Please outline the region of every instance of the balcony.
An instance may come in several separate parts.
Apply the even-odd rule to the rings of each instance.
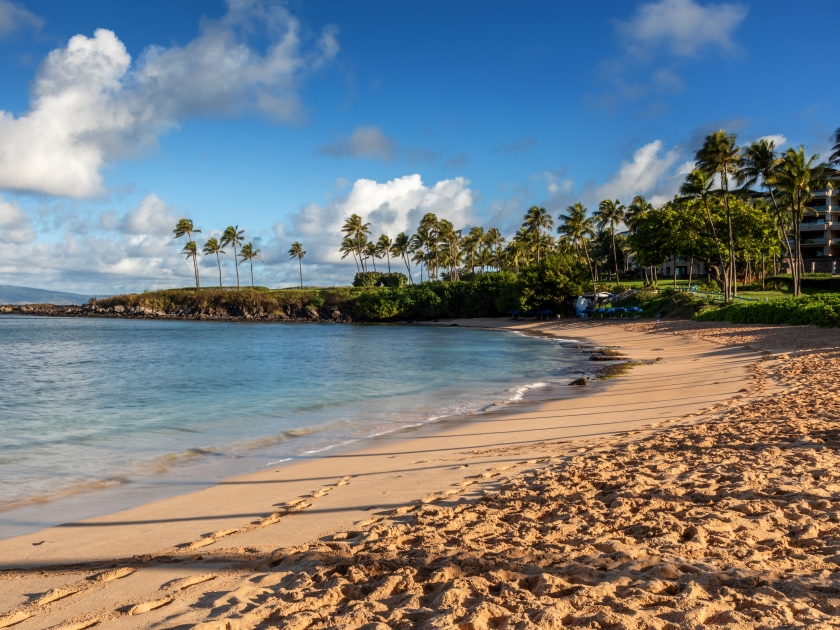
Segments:
[[[828,229],[831,224],[830,222],[824,222],[806,222],[800,223],[800,231],[823,231],[826,229]]]
[[[800,246],[810,246],[817,245],[821,246],[832,243],[830,239],[822,238],[811,238],[807,239],[803,239]]]

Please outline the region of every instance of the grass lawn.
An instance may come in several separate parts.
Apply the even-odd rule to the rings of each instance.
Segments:
[[[781,290],[751,291],[738,291],[738,295],[745,298],[765,300],[763,299],[774,300],[793,296],[792,290],[784,288]],[[624,280],[621,284],[636,289],[642,289],[644,285],[644,280]],[[673,278],[665,279],[660,278],[657,285],[661,289],[673,288],[674,284]],[[805,295],[812,295],[831,292],[824,289],[807,288],[803,288],[801,292]],[[677,287],[688,287],[688,280],[687,279],[677,279]],[[701,276],[699,280],[692,278],[692,284],[698,284],[705,283],[705,276]]]

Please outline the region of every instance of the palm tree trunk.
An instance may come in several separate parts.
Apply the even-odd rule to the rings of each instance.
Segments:
[[[249,259],[250,269],[252,280],[252,288],[254,288],[254,284],[253,267],[252,259]]]
[[[674,289],[676,289],[677,283],[676,284],[677,278],[677,256],[678,255],[674,254],[674,262],[673,285]]]
[[[220,259],[218,251],[216,252],[217,256],[217,261],[219,270],[219,274],[220,288],[223,286],[222,283],[222,273],[221,268]]]
[[[795,266],[795,271],[793,275],[794,289],[794,295],[797,296],[801,295],[801,265],[805,265],[802,259],[801,246],[801,233],[799,219],[800,214],[798,211],[794,217],[795,245],[795,254],[796,254],[794,262]]]
[[[592,267],[590,258],[588,254],[588,249],[586,244],[586,240],[584,238],[583,243],[584,250],[588,265],[590,269],[590,273],[592,278],[593,290],[593,301],[594,299],[594,295],[597,291],[595,281],[595,276]]]
[[[773,202],[777,217],[778,224],[781,231],[785,246],[792,260],[793,258],[793,253],[783,220],[782,219],[782,215],[780,210],[772,188],[768,186],[769,191]]]
[[[614,231],[614,226],[611,226],[611,233],[614,252],[614,259],[616,275],[616,284],[620,283],[619,277],[619,273],[617,261],[617,254],[615,238]]]
[[[407,257],[403,253],[402,257],[406,265],[410,284],[413,284],[412,276],[411,275],[411,271]]]
[[[386,250],[386,256],[388,268],[388,270],[389,276],[391,272],[390,267],[390,258],[388,250]]]
[[[728,201],[728,178],[724,167],[721,172],[724,189],[724,202],[727,218],[729,235],[729,254],[730,258],[729,262],[730,276],[731,280],[727,284],[725,296],[726,301],[729,302],[732,295],[730,283],[733,279],[735,284],[735,296],[737,296],[737,280],[735,268],[734,245],[734,238],[730,207]]]
[[[707,200],[703,199],[704,206],[706,210],[712,233],[717,249],[719,255],[721,272],[723,273],[724,279],[724,284],[727,284],[727,274],[721,249],[719,240],[716,234],[711,214],[709,209]]]
[[[236,272],[237,280],[237,289],[240,289],[240,279],[238,271],[238,259],[236,249],[236,245],[234,242],[234,256]]]
[[[300,282],[300,286],[301,290],[303,288],[302,283],[302,262],[300,256],[299,259],[299,266]]]
[[[690,257],[689,272],[688,282],[689,292],[691,289],[691,283],[693,272],[693,260],[694,260],[693,256]]]

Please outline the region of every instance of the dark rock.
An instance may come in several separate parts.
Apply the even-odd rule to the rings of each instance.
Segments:
[[[586,378],[579,378],[574,380],[569,383],[570,386],[587,386],[588,382]]]

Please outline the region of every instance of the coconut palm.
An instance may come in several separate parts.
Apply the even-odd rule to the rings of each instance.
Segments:
[[[204,244],[203,253],[206,255],[210,255],[215,254],[217,257],[217,262],[219,270],[219,275],[220,287],[222,287],[222,274],[219,254],[226,254],[218,240],[214,237],[212,237]]]
[[[617,250],[615,238],[615,226],[622,222],[625,216],[625,208],[618,199],[615,200],[604,200],[599,204],[599,208],[594,215],[599,231],[608,226],[612,244],[613,254],[616,276],[616,282],[619,283],[619,273],[617,259]]]
[[[537,262],[539,265],[542,239],[541,237],[543,229],[549,231],[554,227],[554,223],[553,219],[546,209],[537,206],[533,206],[526,212],[522,226],[529,231],[536,234],[536,250]]]
[[[461,231],[455,229],[453,224],[447,220],[441,220],[438,224],[438,234],[440,241],[445,246],[446,260],[449,272],[449,278],[452,280],[458,280],[458,269],[461,258],[461,254],[459,246],[461,238]]]
[[[724,205],[727,217],[729,244],[729,278],[726,283],[725,292],[725,298],[728,302],[731,297],[731,282],[734,286],[737,295],[737,280],[735,276],[735,264],[734,237],[731,213],[729,203],[729,178],[733,176],[737,177],[742,160],[740,148],[736,143],[736,136],[720,130],[706,137],[704,144],[696,153],[696,159],[697,167],[711,177],[716,174],[720,176],[720,187],[723,193]]]
[[[437,216],[433,213],[426,213],[421,220],[418,233],[425,228],[425,246],[428,260],[431,256],[434,260],[433,264],[434,276],[437,281],[438,278],[438,271],[440,266],[439,259],[439,245],[440,241],[439,234],[439,222]],[[429,266],[427,262],[427,271],[429,270]]]
[[[630,231],[634,233],[635,232],[637,220],[639,216],[648,211],[654,209],[653,205],[645,199],[645,197],[641,195],[636,195],[631,203],[625,210],[624,221]]]
[[[237,247],[241,245],[244,240],[244,230],[239,230],[238,226],[228,226],[223,232],[221,240],[221,246],[232,245],[234,250],[234,258],[236,270],[237,284],[237,288],[240,288],[240,279],[238,271],[238,258]]]
[[[828,164],[833,166],[840,165],[840,127],[835,131],[834,138],[835,143],[832,148],[832,153],[829,158]]]
[[[252,281],[252,289],[254,286],[253,263],[253,259],[263,260],[260,256],[261,250],[259,249],[254,249],[250,242],[242,246],[239,255],[243,261],[248,260],[249,262]]]
[[[376,257],[377,259],[377,253],[376,244],[372,241],[370,241],[365,243],[363,250],[366,259],[370,259],[373,264],[374,273],[377,273],[375,262]]]
[[[495,267],[498,269],[500,265],[500,249],[505,240],[501,233],[497,228],[494,227],[487,230],[484,235],[484,243],[490,250],[494,256]]]
[[[181,253],[185,255],[188,260],[192,259],[195,267],[195,263],[197,256],[197,247],[195,241],[189,240],[184,246]],[[197,283],[197,289],[199,286]]]
[[[724,284],[728,286],[729,271],[724,261],[720,241],[717,235],[709,206],[709,201],[712,195],[713,177],[699,169],[693,169],[687,176],[679,191],[685,199],[693,199],[702,203],[705,210],[711,233],[719,255],[720,267],[723,278]]]
[[[288,252],[289,256],[289,260],[297,258],[299,262],[300,286],[301,290],[303,288],[302,281],[302,258],[308,253],[302,249],[302,246],[299,242],[295,241],[290,248]]]
[[[385,234],[381,234],[378,240],[377,240],[375,248],[377,257],[381,259],[384,255],[387,259],[388,273],[391,274],[390,265],[390,256],[391,248],[393,244],[393,240]]]
[[[194,233],[201,233],[201,230],[194,228],[192,220],[184,218],[179,220],[173,232],[176,239],[186,235],[189,243],[193,243],[191,236]],[[196,256],[192,256],[193,260],[196,285],[197,289],[200,287],[198,266]],[[186,258],[190,258],[189,254]]]
[[[432,256],[433,259],[436,255],[437,238],[433,230],[428,223],[421,222],[420,226],[411,239],[411,251],[415,252],[414,261],[421,261],[421,284],[422,282],[422,262],[426,263],[427,279],[431,281],[431,271],[429,266],[430,254],[433,247],[436,253]],[[423,251],[425,255],[419,256],[415,255],[418,251]]]
[[[413,284],[410,265],[408,259],[408,254],[410,251],[411,238],[402,231],[394,240],[393,244],[391,245],[390,254],[402,258],[406,266],[410,283]]]
[[[483,228],[479,227],[472,227],[467,235],[462,242],[462,247],[467,260],[469,260],[469,266],[472,272],[475,273],[476,261],[476,256],[483,242],[484,234]]]
[[[801,263],[801,234],[800,225],[809,201],[813,198],[815,190],[825,189],[832,186],[831,182],[825,177],[825,165],[815,163],[820,158],[816,154],[806,159],[803,145],[797,149],[789,148],[785,153],[781,162],[774,171],[773,180],[780,193],[784,196],[791,210],[794,227],[794,239],[795,243],[793,271],[794,289],[794,295],[800,295],[801,289],[798,268]]]
[[[582,203],[578,202],[566,208],[566,214],[560,214],[558,217],[560,224],[557,229],[559,234],[569,239],[576,248],[582,247],[589,268],[593,285],[593,292],[596,292],[595,277],[591,259],[588,250],[588,238],[593,236],[593,229],[595,222],[594,218],[588,216],[588,211]]]
[[[367,271],[364,265],[362,251],[366,243],[366,235],[370,234],[370,223],[365,223],[360,215],[353,214],[345,220],[345,223],[340,230],[346,235],[355,237],[356,241],[356,251],[360,261],[362,261],[362,270]]]
[[[751,144],[743,149],[742,166],[737,177],[739,184],[744,188],[748,188],[756,183],[760,178],[762,186],[768,190],[774,207],[778,225],[784,242],[791,260],[793,260],[793,253],[787,233],[786,225],[777,201],[773,185],[773,179],[775,170],[782,161],[775,151],[775,144],[772,140],[762,139]]]
[[[356,246],[356,239],[346,236],[343,240],[338,252],[342,253],[341,260],[345,259],[348,255],[352,254],[357,268],[357,272],[360,271],[359,263],[356,254],[357,249]]]

